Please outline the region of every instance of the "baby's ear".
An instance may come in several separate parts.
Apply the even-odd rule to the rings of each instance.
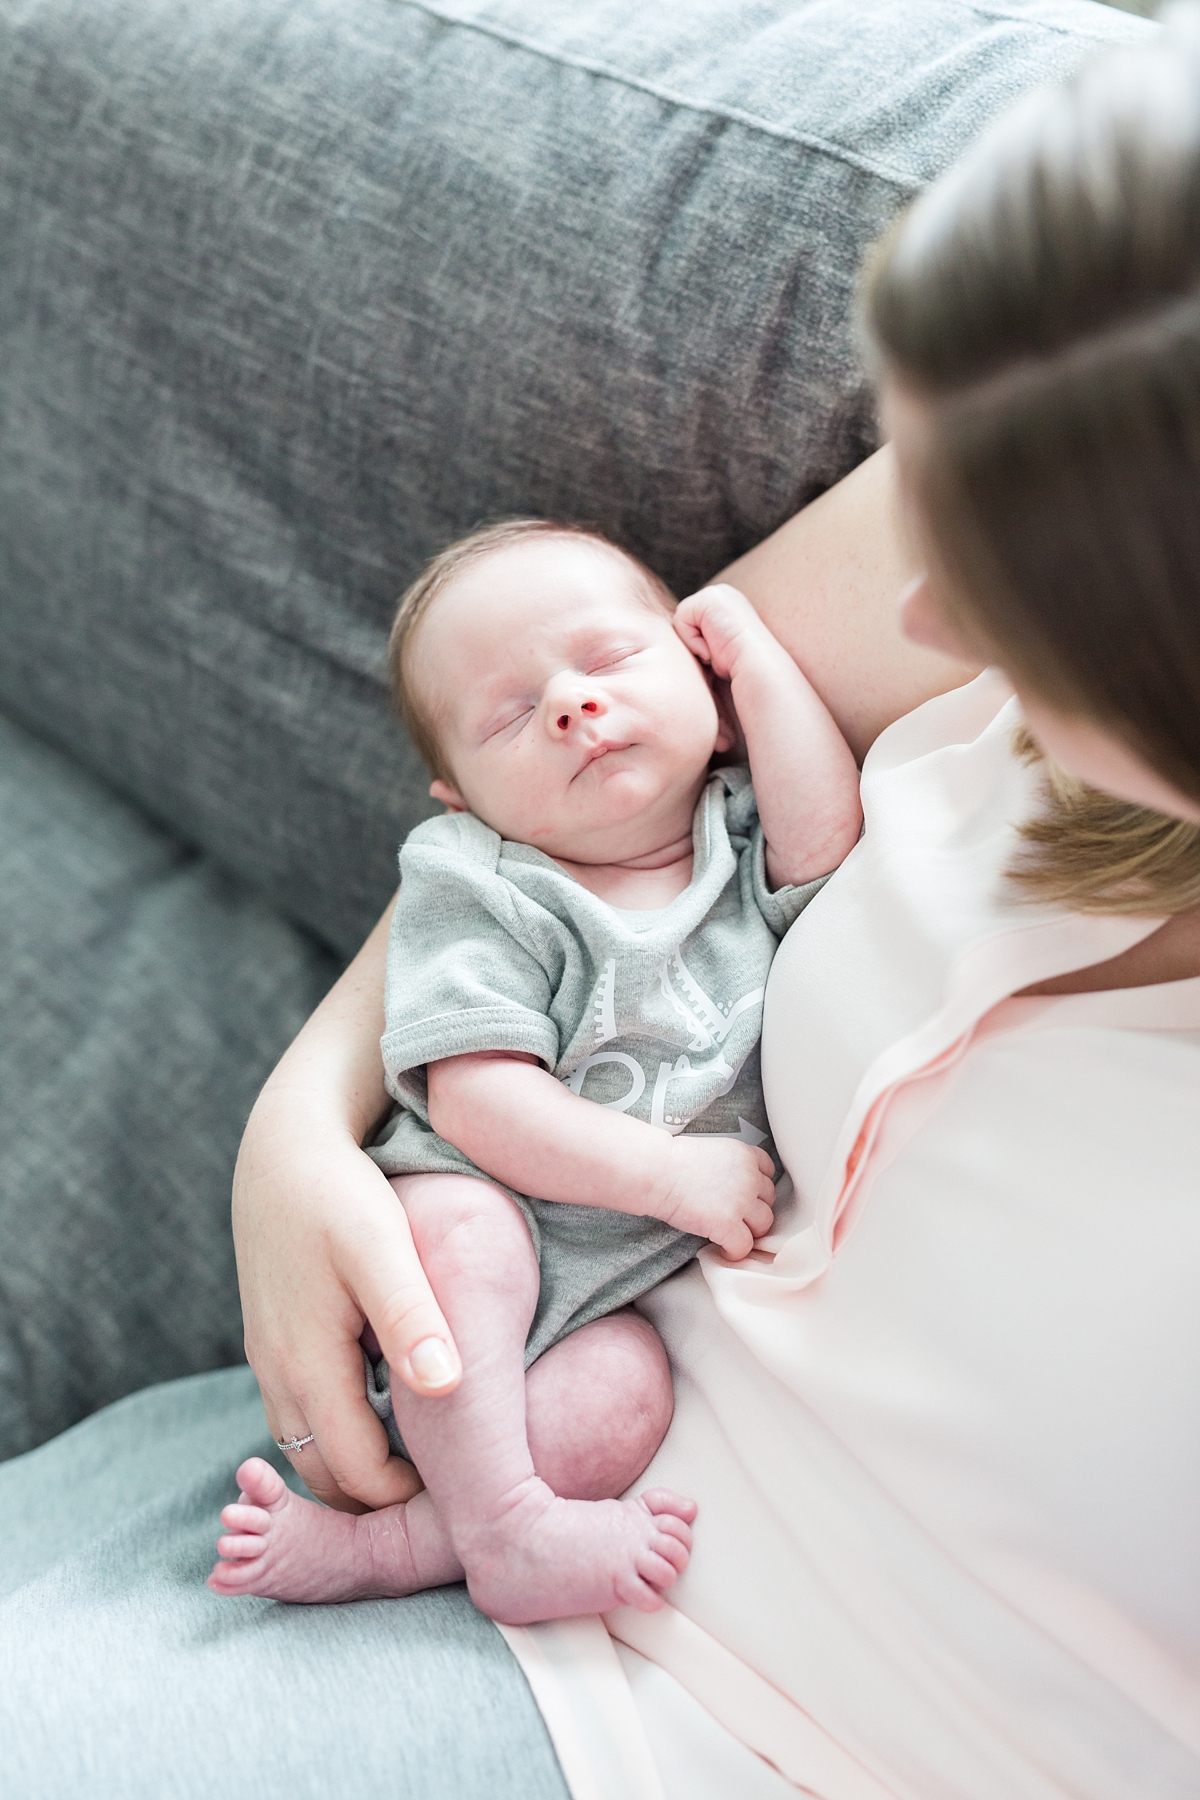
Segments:
[[[432,782],[429,791],[431,798],[445,805],[450,812],[455,813],[469,811],[468,806],[458,790],[439,778]]]

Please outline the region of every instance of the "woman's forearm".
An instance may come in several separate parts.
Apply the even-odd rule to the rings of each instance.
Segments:
[[[916,571],[916,562],[902,535],[891,450],[885,447],[713,579],[730,582],[748,596],[772,632],[803,668],[860,760],[883,728],[929,698],[971,679],[978,670],[911,643],[899,634],[895,598]]]
[[[235,1173],[233,1215],[248,1357],[258,1377],[272,1436],[304,1442],[291,1456],[311,1489],[334,1505],[385,1505],[409,1497],[417,1480],[408,1464],[389,1456],[386,1434],[366,1399],[359,1337],[369,1321],[394,1374],[419,1393],[449,1392],[462,1372],[451,1333],[420,1266],[403,1209],[384,1175],[359,1147],[386,1105],[379,1045],[389,909],[356,958],[297,1037],[263,1090],[247,1125]]]
[[[315,1132],[343,1129],[360,1145],[388,1106],[379,1047],[384,1025],[384,977],[391,908],[389,907],[342,976],[310,1017],[265,1084],[251,1116],[262,1123],[286,1116],[291,1130],[302,1131],[310,1124]]]

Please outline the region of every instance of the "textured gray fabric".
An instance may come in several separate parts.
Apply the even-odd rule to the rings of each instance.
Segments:
[[[78,763],[75,770],[7,728],[0,739],[3,1043],[0,1049],[0,1422],[12,1450],[134,1383],[238,1353],[225,1213],[232,1147],[257,1082],[332,972],[311,944],[179,841],[191,841],[345,950],[357,943],[392,889],[394,846],[425,809],[423,780],[388,719],[380,652],[394,595],[432,550],[486,515],[528,510],[594,519],[682,589],[698,582],[851,466],[875,440],[848,315],[861,248],[1011,97],[1144,28],[1079,0],[703,0],[653,8],[641,0],[511,0],[454,8],[408,0],[0,0],[0,704]],[[564,1793],[524,1686],[460,1595],[341,1610],[217,1603],[197,1584],[233,1466],[262,1433],[247,1372],[139,1395],[0,1473],[0,1565],[14,1586],[0,1615],[0,1758],[7,1793],[131,1800],[401,1792],[421,1800]],[[169,840],[79,771],[95,771],[170,827]]]
[[[143,1383],[241,1359],[240,1322],[229,1228],[229,1180],[238,1139],[257,1087],[336,972],[328,954],[202,858],[180,847],[58,753],[0,718],[0,1317],[0,1456],[16,1454]]]
[[[401,1796],[406,1800],[567,1800],[565,1784],[524,1678],[495,1627],[474,1609],[461,1585],[402,1600],[324,1607],[219,1599],[205,1588],[222,1505],[237,1495],[232,1471],[247,1454],[268,1455],[295,1488],[300,1485],[266,1438],[257,1392],[248,1369],[173,1382],[119,1403],[40,1450],[0,1467],[4,1552],[0,1560],[0,1787],[10,1800],[288,1800]]]
[[[638,0],[499,0],[454,6],[403,0],[0,0],[0,590],[5,630],[0,701],[345,950],[358,942],[389,894],[395,843],[427,809],[423,779],[389,722],[380,651],[395,593],[434,549],[484,516],[522,511],[592,518],[682,589],[696,584],[848,469],[876,440],[872,409],[853,348],[849,301],[861,251],[908,197],[1017,93],[1074,65],[1095,40],[1125,41],[1148,27],[1086,1],[704,0],[656,8]]]

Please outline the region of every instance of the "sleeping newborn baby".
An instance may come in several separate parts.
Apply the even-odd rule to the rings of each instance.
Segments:
[[[293,1495],[270,1465],[254,1457],[239,1468],[240,1500],[225,1509],[213,1590],[308,1602],[397,1595],[464,1578],[478,1607],[508,1624],[631,1606],[653,1611],[689,1560],[694,1504],[665,1489],[619,1499],[652,1458],[672,1415],[669,1371],[659,1339],[629,1304],[711,1242],[739,1260],[771,1229],[774,1167],[757,1067],[764,983],[778,939],[857,839],[861,821],[855,761],[812,686],[737,590],[710,586],[679,605],[649,571],[597,535],[540,521],[516,521],[479,532],[440,555],[402,599],[391,645],[400,703],[448,814],[419,825],[406,841],[388,955],[383,1062],[397,1109],[370,1153],[389,1175],[463,1359],[462,1383],[442,1398],[416,1397],[378,1361],[368,1371],[372,1401],[426,1485],[410,1502],[354,1518]],[[525,1369],[548,1351],[559,1360],[556,1419],[541,1419],[532,1450],[526,1425]],[[748,765],[712,766],[733,752],[740,723]]]

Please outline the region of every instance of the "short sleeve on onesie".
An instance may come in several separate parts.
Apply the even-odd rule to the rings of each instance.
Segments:
[[[412,832],[401,854],[402,881],[390,934],[385,992],[386,1030],[381,1046],[389,1090],[399,1102],[425,1109],[425,1064],[448,1057],[486,1050],[529,1052],[552,1069],[558,1059],[558,1034],[550,1016],[551,980],[555,959],[523,920],[519,894],[498,871],[502,839],[473,815],[462,813],[427,821]]]

